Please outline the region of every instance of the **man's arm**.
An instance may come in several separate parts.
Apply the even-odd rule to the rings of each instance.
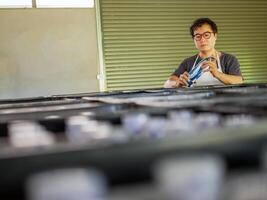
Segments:
[[[164,88],[171,88],[187,86],[188,84],[189,75],[187,71],[188,71],[188,67],[187,66],[192,64],[189,64],[187,63],[194,62],[194,59],[197,57],[195,56],[188,58],[184,60],[183,61],[175,71],[172,75],[169,76],[167,80],[164,84]],[[191,61],[192,59],[193,61]]]
[[[242,84],[243,82],[243,77],[241,76],[233,75],[225,74],[221,72],[217,71],[219,72],[215,74],[215,77],[220,81],[225,84]]]
[[[164,88],[174,88],[179,86],[179,78],[175,75],[171,75],[164,84]]]
[[[216,62],[210,61],[206,61],[208,62],[204,62],[202,66],[201,66],[204,71],[210,71],[211,74],[221,82],[224,84],[242,84],[243,82],[243,77],[239,75],[236,75],[226,74],[218,70]]]

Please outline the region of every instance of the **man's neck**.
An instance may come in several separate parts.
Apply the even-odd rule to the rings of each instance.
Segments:
[[[202,58],[211,57],[209,56],[215,57],[216,55],[216,51],[217,50],[213,49],[209,51],[203,51],[199,52],[199,56]]]

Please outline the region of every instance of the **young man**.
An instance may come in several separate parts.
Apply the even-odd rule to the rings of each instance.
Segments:
[[[207,85],[230,84],[239,84],[243,83],[243,80],[240,69],[240,65],[236,57],[230,54],[216,50],[215,46],[218,35],[217,25],[209,18],[200,18],[195,20],[190,29],[190,33],[194,41],[196,47],[199,51],[198,54],[188,58],[184,60],[171,76],[167,80],[164,85],[165,88],[171,88],[184,86],[188,86],[189,77],[189,73],[191,69],[195,68],[200,61],[205,58],[211,57],[215,59],[205,61],[201,66],[204,72],[196,81],[193,85]]]

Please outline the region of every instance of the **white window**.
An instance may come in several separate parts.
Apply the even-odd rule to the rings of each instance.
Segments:
[[[87,7],[85,8],[90,8],[94,7],[94,0],[36,0],[36,4],[37,8],[82,8]]]
[[[32,7],[32,0],[0,0],[0,7],[3,8],[23,8]]]

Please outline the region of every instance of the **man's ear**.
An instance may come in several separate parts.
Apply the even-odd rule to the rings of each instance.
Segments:
[[[216,32],[215,35],[214,34],[216,41],[217,39],[218,34]]]

